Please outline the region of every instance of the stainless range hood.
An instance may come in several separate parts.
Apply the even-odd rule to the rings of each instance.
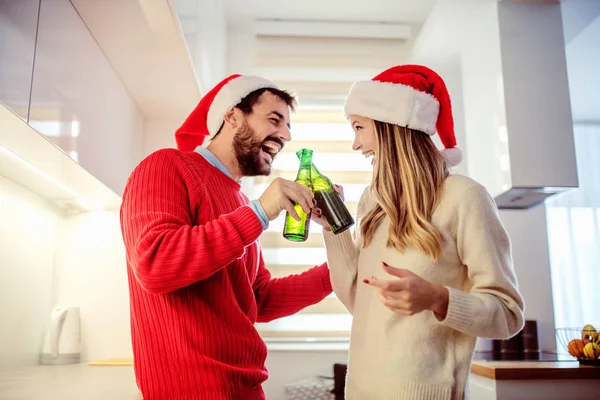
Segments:
[[[505,178],[508,188],[495,197],[499,209],[527,209],[542,203],[549,197],[577,187],[578,183],[565,47],[560,6],[536,7],[531,5],[500,2],[498,6],[498,15],[506,127],[506,137],[508,144],[509,177]]]
[[[510,189],[495,197],[495,201],[499,209],[528,209],[538,205],[543,204],[546,199],[554,195],[562,193],[570,189],[565,187],[528,187],[519,188],[513,187]]]

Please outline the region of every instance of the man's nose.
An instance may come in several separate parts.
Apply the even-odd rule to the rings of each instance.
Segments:
[[[291,140],[291,132],[289,127],[287,126],[285,126],[279,131],[277,136],[282,140],[286,142],[292,141]]]

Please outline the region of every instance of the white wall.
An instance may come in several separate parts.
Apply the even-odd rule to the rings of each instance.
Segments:
[[[56,283],[58,272],[55,265],[56,244],[59,239],[63,217],[62,212],[44,199],[12,182],[0,177],[0,305],[0,355],[0,369],[36,363],[41,349],[43,334],[56,298]]]
[[[131,357],[131,351],[129,323],[129,308],[125,256],[117,213],[99,212],[70,215],[53,204],[15,183],[0,177],[0,302],[3,306],[0,315],[2,322],[0,332],[0,367],[12,367],[37,363],[45,330],[53,307],[57,305],[76,305],[81,308],[82,330],[82,360],[115,357]]]
[[[469,141],[467,140],[465,98],[464,79],[468,79],[464,75],[460,58],[456,58],[437,62],[434,61],[426,63],[427,66],[437,72],[445,82],[448,91],[451,98],[451,104],[454,120],[454,126],[457,145],[463,152],[463,162],[454,168],[453,172],[466,175],[469,169],[470,157],[470,152],[468,151]],[[437,135],[432,138],[439,148],[443,147]]]
[[[184,121],[170,120],[144,120],[144,127],[143,150],[143,157],[148,155],[157,150],[164,148],[176,148],[175,136],[174,135],[176,130],[182,125]]]
[[[518,281],[520,290],[525,302],[525,318],[538,321],[538,328],[540,348],[547,350],[556,350],[552,287],[548,244],[545,206],[539,206],[529,210],[500,210],[500,217],[512,241],[514,266]]]
[[[228,51],[227,40],[227,23],[224,2],[216,0],[197,0],[197,4],[199,12],[196,15],[196,31],[194,55],[194,62],[199,77],[201,93],[206,93],[215,85],[225,77],[227,72],[227,55]]]
[[[251,24],[232,27],[228,30],[227,39],[228,47],[227,45],[228,74],[238,73],[243,74],[249,73],[256,65],[257,38],[254,34],[254,26]]]
[[[125,250],[121,234],[119,216],[117,212],[98,211],[89,213],[70,215],[64,218],[64,226],[57,250],[56,263],[59,274],[57,289],[58,296],[57,305],[75,304],[80,307],[82,326],[82,360],[94,360],[115,357],[132,357],[130,331],[128,286]]]

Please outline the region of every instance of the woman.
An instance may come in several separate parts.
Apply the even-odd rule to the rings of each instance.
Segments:
[[[477,337],[506,339],[516,334],[523,326],[523,301],[518,291],[512,260],[510,241],[499,219],[495,204],[484,187],[467,177],[449,174],[448,168],[460,162],[461,154],[456,146],[450,101],[444,82],[434,71],[420,66],[407,65],[390,68],[370,81],[354,83],[346,101],[345,112],[355,132],[354,150],[373,157],[374,172],[371,185],[363,194],[359,203],[355,239],[348,231],[336,236],[324,228],[324,237],[334,291],[353,315],[346,393],[347,400],[446,399],[461,399],[465,397],[467,379]],[[431,138],[437,131],[445,150],[438,150]]]

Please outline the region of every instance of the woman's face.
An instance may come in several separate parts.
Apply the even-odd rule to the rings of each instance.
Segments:
[[[376,155],[376,140],[374,124],[372,119],[356,115],[350,115],[349,117],[352,128],[355,133],[355,139],[352,148],[356,151],[360,151],[366,158],[371,157],[371,164],[374,165]]]

